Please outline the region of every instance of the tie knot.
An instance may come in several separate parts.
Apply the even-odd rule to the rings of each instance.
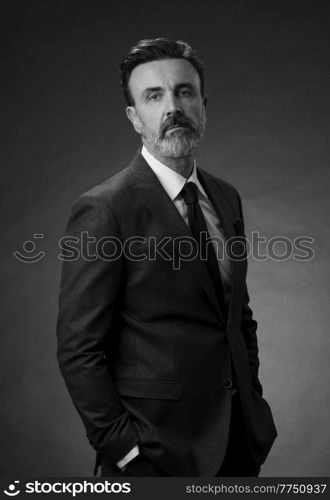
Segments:
[[[193,182],[187,182],[184,186],[181,191],[181,194],[184,200],[187,205],[193,204],[198,202],[198,190],[197,185]]]

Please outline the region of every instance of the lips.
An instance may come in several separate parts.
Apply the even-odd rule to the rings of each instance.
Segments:
[[[183,125],[175,125],[173,126],[169,127],[165,130],[167,131],[165,132],[179,129],[186,128],[188,127],[184,125]]]

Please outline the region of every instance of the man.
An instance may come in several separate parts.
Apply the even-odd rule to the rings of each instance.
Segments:
[[[276,436],[276,432],[269,406],[262,397],[262,389],[258,376],[257,324],[252,317],[246,285],[246,260],[244,250],[244,229],[241,201],[235,188],[196,166],[194,152],[202,138],[206,123],[203,65],[188,43],[160,38],[153,40],[141,40],[131,51],[121,64],[122,84],[127,104],[127,115],[143,144],[130,166],[78,198],[74,205],[67,229],[58,317],[58,361],[73,401],[85,425],[88,438],[97,452],[97,465],[101,464],[101,476],[257,476]],[[79,255],[73,251],[73,242],[79,242]]]

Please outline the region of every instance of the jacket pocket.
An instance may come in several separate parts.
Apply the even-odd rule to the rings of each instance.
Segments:
[[[182,383],[175,381],[153,381],[130,379],[117,379],[116,382],[117,391],[120,396],[125,396],[139,398],[161,399],[168,400],[178,400],[182,399]]]

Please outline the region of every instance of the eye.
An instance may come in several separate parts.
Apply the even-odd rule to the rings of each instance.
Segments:
[[[148,101],[156,101],[160,100],[161,96],[161,94],[157,93],[153,93],[148,96]]]
[[[187,96],[191,96],[193,95],[193,91],[190,88],[186,87],[181,87],[183,88],[179,89],[179,93],[178,91],[179,96],[183,96],[183,97]]]

